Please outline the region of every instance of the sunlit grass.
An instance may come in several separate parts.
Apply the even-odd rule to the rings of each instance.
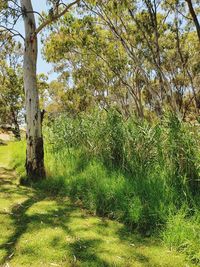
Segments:
[[[0,180],[1,184],[0,199],[0,224],[1,228],[0,243],[0,258],[1,264],[8,263],[11,267],[32,266],[90,266],[98,267],[101,266],[132,266],[138,267],[155,266],[172,267],[177,266],[184,267],[193,265],[187,263],[184,256],[168,250],[162,246],[161,240],[152,238],[142,238],[136,234],[128,232],[126,228],[123,224],[103,218],[94,216],[80,206],[80,203],[74,204],[68,198],[63,196],[51,197],[46,193],[41,191],[23,187],[18,185],[11,170],[4,173],[5,169],[1,169]],[[8,165],[9,157],[3,161],[3,166]],[[18,143],[14,150],[23,148]],[[5,147],[0,147],[1,154],[5,151]],[[8,146],[7,151],[13,147]]]
[[[23,209],[23,205],[28,204],[22,204],[22,212],[18,210],[19,214],[18,223],[15,218],[10,222],[12,230],[4,237],[4,243],[7,238],[8,247],[2,251],[6,256],[7,260],[11,266],[57,266],[95,266],[176,266],[185,266],[185,262],[184,258],[164,249],[158,241],[142,239],[135,235],[127,233],[122,224],[92,216],[85,211],[73,206],[68,200],[58,199],[54,200],[46,198],[40,200],[40,197],[33,200],[30,207]],[[9,224],[9,220],[7,220],[3,223]]]
[[[0,148],[1,148],[0,151],[0,166],[8,167],[8,166],[10,162],[11,158],[12,148],[11,150],[12,145],[10,142],[8,145],[4,144],[6,145],[1,145]]]

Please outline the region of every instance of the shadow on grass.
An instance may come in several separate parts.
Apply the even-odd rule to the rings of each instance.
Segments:
[[[78,240],[72,243],[70,246],[71,253],[74,255],[76,255],[74,259],[75,261],[74,265],[71,266],[76,266],[76,261],[78,261],[85,264],[88,264],[84,266],[88,266],[109,267],[114,266],[99,258],[96,253],[96,250],[99,246],[102,241],[103,240],[97,239],[90,239],[86,240]]]
[[[39,200],[39,199],[34,196],[35,197],[30,198],[23,202],[24,203],[14,205],[10,213],[10,216],[13,221],[13,225],[15,229],[14,232],[6,242],[6,243],[0,246],[0,249],[5,249],[6,253],[4,257],[1,261],[0,263],[3,264],[7,261],[11,259],[14,254],[16,245],[21,236],[26,232],[29,223],[31,219],[26,215],[26,211],[34,204]]]
[[[9,196],[16,195],[28,198],[22,203],[13,205],[10,213],[7,213],[11,220],[14,231],[0,247],[5,253],[3,259],[0,260],[0,265],[5,264],[12,260],[12,258],[17,257],[17,245],[24,234],[29,233],[34,236],[34,233],[40,230],[49,228],[53,229],[60,228],[67,235],[71,238],[71,242],[66,243],[61,249],[70,255],[68,261],[70,262],[67,266],[91,266],[98,267],[125,266],[124,263],[116,265],[107,261],[104,256],[104,252],[107,253],[107,260],[109,255],[114,258],[118,257],[117,252],[109,250],[109,246],[105,248],[102,248],[105,242],[107,229],[110,227],[106,220],[100,218],[98,228],[95,228],[95,222],[86,229],[84,224],[87,220],[87,215],[85,216],[80,210],[81,208],[73,205],[69,202],[60,197],[53,198],[47,195],[45,191],[39,189],[37,184],[32,188],[17,186],[15,182],[12,178],[9,181],[9,170],[3,170],[4,174],[7,176],[5,180],[0,173],[2,187],[0,191]],[[121,242],[125,242],[129,247],[131,242],[141,242],[141,240],[132,240],[130,234],[125,227],[114,229],[113,232],[119,240],[119,247]],[[133,257],[144,266],[149,266],[149,258],[144,255],[133,250],[133,254],[126,257]],[[50,246],[56,249],[60,250],[59,243],[61,238],[58,233],[47,245],[47,248],[51,249]],[[29,209],[38,203],[43,201],[47,203],[47,210],[44,206],[30,214]],[[28,257],[30,254],[34,255],[34,244],[33,247],[28,246],[24,252]],[[79,228],[72,229],[71,224],[73,222],[80,222]],[[50,208],[52,199],[55,203],[55,206]],[[84,237],[80,234],[84,232]],[[80,238],[76,238],[80,235]]]
[[[14,171],[14,170],[15,169],[11,168],[0,167],[0,178],[4,177],[5,175],[8,179],[15,178]]]
[[[70,254],[70,266],[80,266],[79,263],[83,264],[83,263],[87,264],[84,266],[106,266],[104,267],[111,266],[96,255],[96,251],[99,245],[102,241],[95,238],[78,240],[75,237],[77,236],[77,232],[73,232],[70,227],[67,226],[70,220],[77,217],[79,219],[82,217],[80,213],[74,215],[73,212],[77,210],[77,207],[75,207],[69,203],[66,206],[66,202],[64,203],[61,198],[52,199],[46,196],[43,192],[39,191],[35,191],[34,194],[22,203],[20,204],[13,205],[10,213],[8,213],[12,221],[12,226],[14,227],[14,231],[12,235],[8,238],[4,244],[0,245],[0,249],[2,249],[6,252],[3,258],[0,262],[0,265],[4,266],[14,257],[15,257],[17,245],[23,235],[28,232],[33,231],[33,236],[35,230],[38,231],[42,228],[46,229],[47,228],[55,229],[56,227],[62,229],[67,235],[71,236],[73,241],[65,248]],[[55,209],[51,210],[42,210],[33,214],[29,214],[28,210],[34,205],[42,201],[47,201],[51,200],[56,201]],[[4,189],[5,192],[16,193],[21,194],[20,190],[24,188],[18,187],[14,189]],[[59,235],[53,239],[52,243],[52,247],[56,247],[59,242]],[[26,251],[27,255],[34,253],[34,249],[28,247]],[[32,227],[29,230],[29,225]]]
[[[7,146],[7,144],[4,140],[0,139],[0,146]]]

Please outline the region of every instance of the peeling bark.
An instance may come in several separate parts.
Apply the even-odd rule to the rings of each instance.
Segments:
[[[33,11],[31,0],[21,0],[21,5],[23,12],[23,17],[25,29],[25,38],[24,61],[23,69],[24,71],[24,78],[25,98],[26,116],[27,130],[26,137],[27,141],[26,158],[26,166],[27,176],[34,181],[36,181],[45,177],[44,158],[43,139],[42,135],[41,114],[39,106],[39,98],[38,93],[36,73],[37,57],[37,36],[35,33],[36,29],[36,25]]]
[[[27,130],[26,137],[27,141],[26,160],[26,166],[27,176],[34,181],[36,181],[45,177],[44,158],[43,140],[42,133],[42,121],[44,113],[41,112],[39,106],[39,100],[36,75],[37,55],[38,50],[37,43],[37,35],[41,30],[52,22],[58,19],[66,13],[67,13],[70,8],[80,2],[80,0],[76,0],[72,2],[65,6],[64,10],[59,13],[53,14],[53,17],[49,18],[45,21],[36,29],[36,24],[31,0],[20,0],[24,23],[25,29],[24,66],[23,64],[24,76],[25,99],[26,115]]]

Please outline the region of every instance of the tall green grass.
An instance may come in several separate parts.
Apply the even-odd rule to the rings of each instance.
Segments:
[[[191,216],[190,212],[188,212],[188,208],[185,207],[178,211],[179,212],[175,215],[169,216],[166,226],[165,230],[161,233],[164,243],[171,249],[175,249],[182,252],[186,253],[186,254],[191,261],[197,264],[197,266],[200,266],[200,215],[199,211],[197,211]]]
[[[68,195],[75,201],[79,201],[85,207],[95,214],[109,217],[123,222],[132,229],[136,229],[146,235],[161,232],[164,242],[172,248],[176,248],[185,252],[195,263],[200,263],[199,246],[200,233],[199,222],[200,184],[199,176],[200,166],[199,125],[193,126],[180,121],[174,114],[167,114],[162,121],[151,123],[133,118],[125,119],[114,109],[108,112],[102,111],[95,112],[90,115],[83,114],[73,118],[66,115],[60,115],[56,120],[48,121],[44,129],[45,143],[45,159],[48,178],[38,186],[53,195],[58,194]],[[16,160],[21,163],[22,158]]]

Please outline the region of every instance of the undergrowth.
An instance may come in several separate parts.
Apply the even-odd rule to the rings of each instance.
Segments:
[[[151,123],[130,118],[125,121],[117,111],[113,110],[109,112],[95,112],[90,115],[79,116],[72,118],[66,115],[62,115],[54,120],[49,120],[44,129],[45,143],[45,159],[48,178],[37,185],[42,189],[53,195],[58,194],[67,195],[76,201],[81,201],[82,205],[94,213],[124,222],[131,229],[136,229],[146,236],[159,233],[162,237],[165,244],[172,248],[185,252],[195,264],[200,264],[200,236],[199,197],[200,193],[199,172],[200,163],[199,152],[199,126],[192,126],[184,122],[180,122],[178,118],[171,114],[166,115],[164,119],[156,123]],[[13,162],[19,172],[23,174],[24,153],[19,155],[18,151],[24,150],[23,145],[19,144],[14,149],[18,154]]]

